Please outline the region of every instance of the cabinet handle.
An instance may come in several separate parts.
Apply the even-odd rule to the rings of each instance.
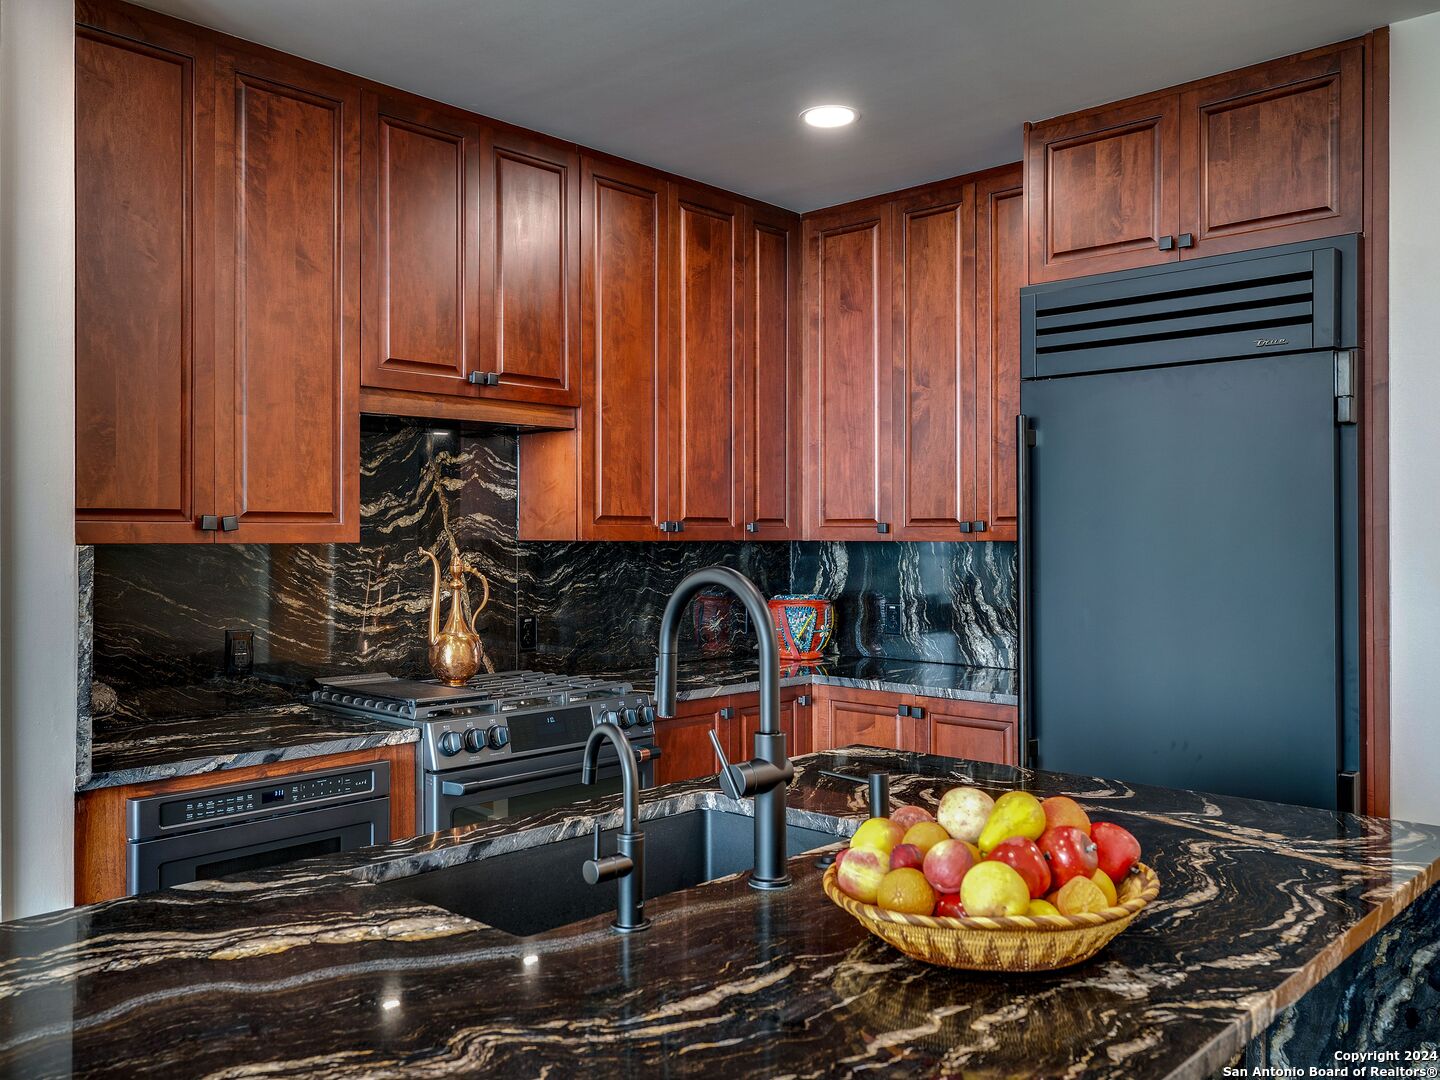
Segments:
[[[1169,251],[1174,249],[1175,245],[1175,237],[1167,235],[1159,238],[1157,242],[1158,249],[1162,251]]]
[[[968,521],[963,521],[959,523],[959,528],[962,533],[970,533],[972,530],[972,522]]]
[[[216,531],[220,528],[219,515],[202,515],[199,520],[199,528],[203,531]]]
[[[925,717],[925,708],[917,706],[912,706],[910,709],[910,717],[923,720]]]
[[[897,708],[898,717],[909,717],[911,714],[910,706],[906,705],[902,705]]]
[[[878,534],[888,534],[890,530],[890,526],[889,523],[881,522],[876,524],[876,530]]]
[[[221,531],[230,532],[238,530],[238,517],[234,516],[226,516],[221,519]]]
[[[795,700],[796,704],[802,707],[807,707],[813,704],[813,700],[811,696],[801,694]]]
[[[660,531],[667,533],[678,533],[683,532],[684,524],[680,521],[662,521],[660,524]]]
[[[745,532],[753,534],[759,532],[759,523],[756,521],[752,521],[745,524]]]
[[[987,531],[987,523],[981,519],[972,523],[974,532],[982,532]]]
[[[1193,234],[1189,233],[1182,233],[1178,238],[1177,246],[1182,249],[1191,248],[1195,245]]]
[[[467,381],[473,385],[484,386],[495,386],[499,384],[499,374],[496,372],[489,372],[471,371],[467,377]]]
[[[730,720],[734,719],[734,709],[730,707],[724,707],[719,710],[719,715],[722,720]]]

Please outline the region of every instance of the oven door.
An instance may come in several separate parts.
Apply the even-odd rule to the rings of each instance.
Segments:
[[[390,799],[382,797],[146,840],[130,841],[127,845],[127,883],[130,896],[196,881],[213,879],[310,857],[346,851],[389,841]]]
[[[601,752],[595,784],[586,785],[581,782],[581,755],[579,751],[537,758],[512,760],[477,768],[426,774],[424,781],[424,829],[431,832],[486,824],[501,819],[534,815],[575,803],[598,798],[623,790],[618,756]],[[654,747],[636,746],[650,752],[637,764],[642,788],[654,787]]]

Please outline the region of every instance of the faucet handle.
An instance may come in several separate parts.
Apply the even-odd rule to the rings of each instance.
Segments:
[[[719,777],[722,788],[729,797],[738,801],[747,794],[743,776],[737,768],[729,763],[723,748],[714,729],[712,727],[708,733],[720,765]]]
[[[582,864],[582,876],[587,883],[593,885],[621,877],[633,869],[633,861],[630,857],[618,854],[606,857],[601,857],[601,837],[602,831],[598,817],[593,819],[593,858]]]

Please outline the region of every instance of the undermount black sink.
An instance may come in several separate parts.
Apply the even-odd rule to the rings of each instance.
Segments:
[[[593,838],[588,834],[386,882],[378,888],[471,918],[515,936],[530,936],[616,910],[616,883],[586,884],[581,875],[582,864],[591,854]],[[700,809],[643,821],[645,840],[645,895],[648,900],[749,869],[753,863],[754,821],[750,816],[716,809]],[[841,842],[842,834],[787,824],[787,852],[792,855]],[[614,831],[606,831],[603,848],[607,854],[614,850]]]

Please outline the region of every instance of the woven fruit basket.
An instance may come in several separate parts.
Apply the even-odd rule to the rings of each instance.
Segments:
[[[839,888],[834,865],[826,871],[822,885],[831,900],[858,920],[867,930],[912,958],[947,967],[977,971],[1012,972],[1051,970],[1087,961],[1130,924],[1136,915],[1159,895],[1159,879],[1150,867],[1138,863],[1134,872],[1126,876],[1119,889],[1119,904],[1094,914],[956,918],[916,915],[890,911],[852,899]]]

